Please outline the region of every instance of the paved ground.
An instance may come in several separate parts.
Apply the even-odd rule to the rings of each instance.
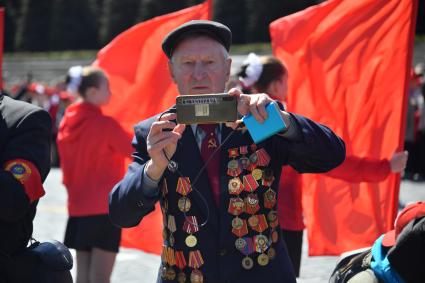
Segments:
[[[61,181],[61,171],[57,169],[53,169],[46,180],[45,185],[47,194],[39,203],[37,215],[35,219],[34,232],[34,237],[39,240],[52,239],[62,240],[63,238],[67,217],[66,204],[66,193]],[[112,277],[112,283],[146,283],[155,282],[156,275],[160,260],[158,256],[131,249],[121,249],[117,259],[116,265]],[[301,271],[302,275],[298,282],[301,283],[317,283],[326,282],[338,259],[337,257],[313,257],[309,258],[307,255],[307,246],[304,245]],[[401,187],[400,203],[406,203],[421,200],[425,200],[425,183],[415,183],[407,181],[403,181]]]

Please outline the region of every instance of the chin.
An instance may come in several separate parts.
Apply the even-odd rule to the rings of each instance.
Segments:
[[[208,88],[204,88],[206,89],[193,89],[189,91],[189,94],[192,95],[207,94],[209,94],[213,92]]]

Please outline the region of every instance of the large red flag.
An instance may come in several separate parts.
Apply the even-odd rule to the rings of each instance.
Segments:
[[[397,1],[379,0],[331,0],[297,13],[277,20],[270,25],[270,29],[274,54],[284,62],[289,71],[289,86],[288,109],[293,112],[301,114],[327,125],[343,138],[347,147],[347,155],[376,158],[389,158],[396,149],[402,149],[408,80],[408,71],[410,66],[417,7],[417,0],[401,0]],[[303,206],[308,232],[310,255],[336,254],[361,247],[370,246],[379,235],[392,228],[397,209],[399,188],[399,175],[392,174],[385,181],[378,183],[350,183],[317,174],[303,175]]]
[[[0,89],[4,88],[3,87],[3,75],[2,71],[3,59],[3,51],[4,33],[4,15],[5,11],[4,8],[0,8]]]
[[[209,0],[202,4],[154,18],[136,25],[120,34],[107,45],[98,52],[97,59],[93,64],[103,68],[108,75],[112,94],[110,103],[103,109],[104,113],[113,117],[127,130],[132,131],[132,127],[139,121],[164,111],[175,103],[175,98],[178,92],[169,75],[167,64],[167,57],[162,53],[161,43],[166,34],[178,26],[190,20],[205,19],[211,19],[211,0]],[[158,204],[155,211],[150,214],[136,227],[128,229],[123,229],[121,245],[127,247],[138,248],[148,252],[160,254],[162,246],[162,217]]]

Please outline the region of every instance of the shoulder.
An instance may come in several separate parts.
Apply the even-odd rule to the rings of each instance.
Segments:
[[[5,96],[2,99],[0,108],[2,115],[6,122],[9,127],[15,124],[19,124],[23,122],[37,124],[41,122],[45,125],[51,125],[51,119],[49,113],[39,107],[23,101],[15,100],[9,97]]]

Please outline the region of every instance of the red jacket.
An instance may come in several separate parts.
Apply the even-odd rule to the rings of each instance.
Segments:
[[[131,144],[132,136],[128,133],[114,120],[110,117],[103,115],[101,111],[97,106],[84,102],[79,102],[68,107],[60,124],[57,141],[63,175],[63,182],[68,192],[68,211],[70,216],[82,216],[104,214],[108,214],[108,194],[116,183],[125,175],[125,157],[130,157],[133,150]]]
[[[292,168],[288,166],[285,166],[282,171],[279,187],[278,206],[278,214],[280,226],[285,230],[300,231],[304,229],[304,226],[302,210],[302,182],[301,175]],[[340,166],[326,173],[327,176],[355,183],[360,182],[378,182],[383,180],[391,173],[389,161],[387,159],[379,160],[366,158],[362,158],[351,156],[347,156],[345,161]]]

